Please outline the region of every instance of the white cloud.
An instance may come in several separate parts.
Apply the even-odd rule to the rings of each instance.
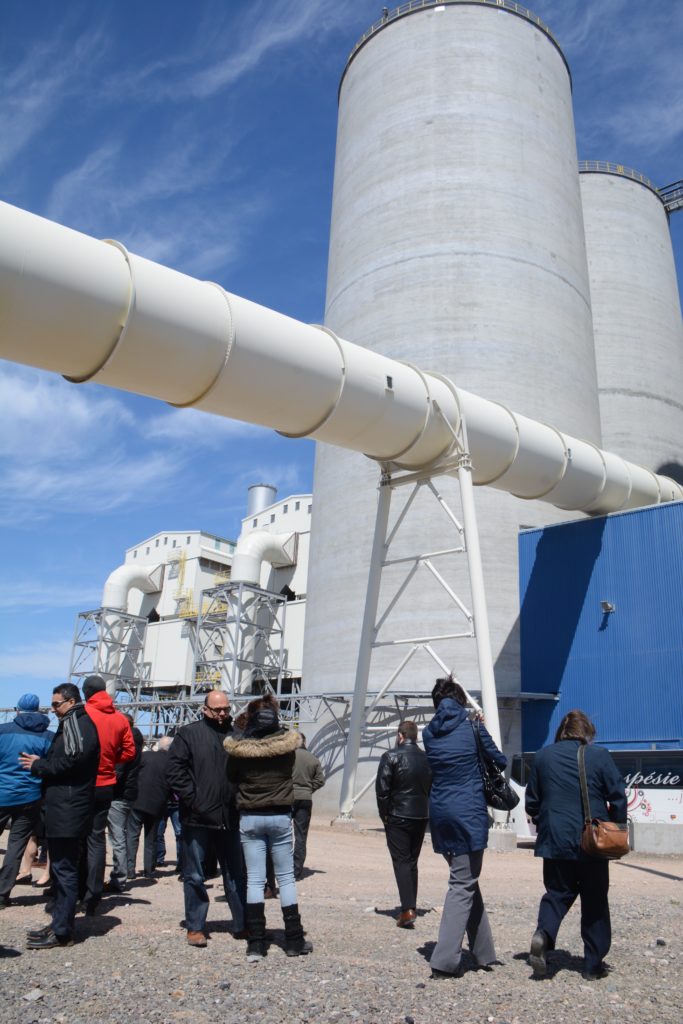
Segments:
[[[71,581],[61,582],[40,577],[35,579],[14,579],[0,582],[0,609],[16,610],[27,609],[38,612],[45,609],[70,608],[82,609],[99,606],[101,597],[101,587],[95,587],[90,583],[79,585]]]
[[[232,86],[243,77],[257,68],[271,51],[307,41],[311,49],[332,33],[355,21],[358,15],[353,0],[308,0],[295,4],[288,0],[253,0],[236,14],[233,5],[211,6],[198,26],[194,40],[189,40],[183,53],[119,74],[113,84],[103,83],[107,96],[134,95],[137,99],[148,102],[182,101],[187,98],[206,99]]]
[[[38,42],[12,67],[5,66],[3,73],[3,101],[0,110],[0,168],[4,167],[21,154],[26,147],[55,116],[60,107],[81,88],[84,76],[103,59],[106,46],[105,34],[96,28],[71,37],[73,27],[65,17],[62,30],[48,41]]]
[[[71,642],[67,639],[37,641],[26,645],[6,646],[0,651],[0,679],[15,680],[26,678],[59,682],[67,679],[70,664],[71,650]]]
[[[99,448],[122,427],[134,425],[134,417],[124,403],[113,394],[94,388],[84,388],[68,383],[59,376],[0,362],[0,454],[18,463],[42,462],[56,458],[62,460],[77,457],[83,458],[94,449]]]
[[[136,456],[124,451],[113,452],[103,451],[98,458],[26,465],[13,464],[4,473],[3,495],[0,499],[0,522],[15,523],[19,509],[23,522],[38,521],[58,514],[71,513],[94,515],[127,507],[132,503],[140,505],[159,500],[164,493],[168,493],[181,468],[172,453],[166,455],[153,452],[144,456]]]

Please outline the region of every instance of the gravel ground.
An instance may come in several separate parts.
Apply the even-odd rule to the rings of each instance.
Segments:
[[[182,887],[167,867],[155,884],[136,882],[125,896],[105,898],[99,917],[77,919],[78,942],[73,947],[43,951],[25,950],[25,929],[46,923],[41,895],[15,887],[16,903],[0,912],[0,1020],[21,1024],[68,1024],[162,1022],[242,1022],[428,1024],[542,1024],[681,1023],[683,1000],[683,921],[680,908],[683,859],[633,855],[611,868],[611,902],[614,933],[608,978],[588,984],[581,977],[581,946],[576,909],[566,918],[546,979],[533,980],[526,957],[541,891],[541,864],[530,849],[486,854],[482,885],[502,965],[487,973],[468,969],[460,980],[430,981],[427,961],[436,937],[447,874],[445,862],[432,852],[427,838],[420,865],[420,915],[413,931],[395,928],[396,892],[382,830],[351,832],[314,824],[309,837],[308,875],[298,888],[303,921],[315,949],[309,957],[287,958],[280,947],[283,937],[279,903],[268,900],[265,911],[275,941],[265,962],[247,965],[244,943],[231,938],[226,903],[214,901],[220,890],[214,882],[209,917],[210,942],[206,949],[187,948],[181,924],[183,914]]]

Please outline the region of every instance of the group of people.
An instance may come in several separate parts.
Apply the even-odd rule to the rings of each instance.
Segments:
[[[233,724],[227,694],[216,689],[207,693],[200,719],[180,728],[173,740],[163,737],[154,751],[142,753],[143,738],[126,716],[116,710],[101,677],[85,679],[82,696],[74,684],[60,684],[53,692],[51,706],[59,722],[56,734],[49,731],[35,694],[21,697],[14,721],[0,728],[0,831],[9,826],[7,850],[0,876],[0,907],[7,906],[30,835],[44,831],[49,857],[50,885],[48,900],[50,924],[27,932],[27,948],[42,949],[73,944],[77,908],[94,915],[103,893],[122,892],[134,874],[139,835],[144,830],[143,875],[153,878],[158,858],[159,827],[169,812],[178,811],[179,869],[183,883],[187,940],[190,946],[205,946],[208,896],[205,882],[212,858],[219,864],[236,937],[247,939],[247,958],[257,961],[267,954],[264,903],[267,857],[271,857],[279,890],[285,929],[285,952],[292,957],[312,952],[312,944],[305,939],[298,908],[296,877],[302,878],[313,792],[325,783],[319,760],[305,750],[303,735],[284,729],[279,719],[277,701],[269,695],[252,701]],[[104,880],[107,826],[112,844],[112,869],[109,881]]]
[[[14,722],[0,727],[0,831],[10,825],[6,857],[0,872],[0,907],[7,905],[29,837],[43,830],[48,842],[51,924],[28,932],[27,947],[39,949],[72,944],[77,906],[92,915],[104,891],[120,892],[134,875],[138,838],[144,829],[143,874],[152,878],[157,861],[160,823],[174,813],[189,946],[207,946],[207,867],[213,857],[219,867],[236,937],[245,939],[248,960],[260,961],[268,952],[264,901],[270,865],[279,890],[287,956],[311,953],[300,917],[296,881],[302,877],[313,792],[325,783],[319,760],[306,750],[303,736],[281,724],[277,699],[268,695],[254,699],[233,722],[227,693],[213,689],[206,696],[200,717],[159,742],[155,751],[142,753],[143,737],[114,705],[102,680],[95,676],[83,682],[84,703],[75,684],[61,684],[54,689],[51,705],[59,724],[53,735],[34,695],[21,697]],[[437,941],[430,960],[434,980],[461,976],[464,935],[477,968],[489,970],[498,963],[491,928],[478,883],[490,824],[482,776],[482,760],[503,769],[507,760],[470,708],[463,688],[450,676],[438,680],[432,692],[435,714],[423,732],[424,752],[419,746],[416,722],[400,722],[395,748],[382,754],[376,780],[377,803],[394,869],[401,905],[396,924],[411,929],[417,917],[418,861],[428,823],[434,850],[447,860],[450,875]],[[536,755],[526,790],[526,811],[537,826],[536,856],[543,858],[544,893],[529,950],[534,973],[543,976],[563,918],[579,896],[585,959],[583,977],[591,981],[604,976],[611,941],[608,861],[586,855],[580,846],[584,817],[576,756],[581,746],[592,814],[618,822],[626,822],[625,786],[608,751],[591,744],[596,731],[583,711],[571,711],[561,720],[554,742]],[[112,873],[105,884],[105,831],[109,827],[112,844]]]
[[[423,732],[424,752],[417,745],[417,725],[409,720],[399,724],[396,748],[381,755],[376,781],[376,798],[397,883],[401,908],[395,923],[402,928],[412,928],[417,917],[418,860],[428,822],[434,851],[443,855],[449,865],[449,879],[437,941],[430,962],[434,980],[457,978],[463,973],[462,950],[465,934],[477,969],[490,970],[498,963],[491,929],[478,881],[488,840],[489,814],[485,800],[481,758],[502,770],[507,762],[482,723],[473,719],[464,690],[451,676],[437,680],[432,693],[435,714]],[[537,752],[526,789],[525,808],[537,828],[535,855],[542,858],[545,893],[540,902],[536,929],[531,939],[529,961],[537,977],[547,972],[547,953],[553,949],[562,920],[579,896],[584,957],[583,978],[592,981],[606,976],[605,959],[612,941],[608,897],[609,861],[588,855],[580,848],[584,821],[577,752],[583,746],[591,815],[624,824],[628,812],[624,783],[608,751],[591,744],[596,730],[584,712],[576,710],[564,715],[552,744]]]

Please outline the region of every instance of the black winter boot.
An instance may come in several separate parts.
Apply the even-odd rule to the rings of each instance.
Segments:
[[[254,962],[261,959],[267,955],[266,927],[264,902],[256,904],[247,903],[245,907],[245,924],[248,935],[246,955],[249,961]]]
[[[282,907],[285,930],[285,951],[287,956],[294,956],[305,955],[312,952],[313,948],[312,944],[304,939],[304,932],[299,913],[298,904]]]

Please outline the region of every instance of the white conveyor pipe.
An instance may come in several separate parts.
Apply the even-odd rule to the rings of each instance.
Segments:
[[[463,414],[466,422],[475,484],[489,484],[521,497],[545,500],[563,509],[603,513],[682,498],[683,491],[674,481],[626,461],[595,446],[460,389],[444,376],[392,359],[337,338],[327,329],[305,324],[130,253],[119,242],[97,240],[8,205],[0,203],[0,357],[57,372],[76,382],[92,381],[272,428],[288,436],[314,438],[410,469],[425,468],[448,451]]]
[[[296,533],[277,534],[262,530],[254,530],[239,537],[233,555],[230,578],[232,582],[242,582],[259,585],[262,563],[267,560],[273,567],[286,567],[296,563]]]
[[[161,590],[163,575],[163,565],[149,567],[124,564],[118,567],[109,575],[104,585],[102,599],[102,607],[127,612],[127,605],[128,595],[131,589],[138,589],[145,594],[157,593]]]

